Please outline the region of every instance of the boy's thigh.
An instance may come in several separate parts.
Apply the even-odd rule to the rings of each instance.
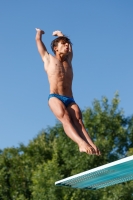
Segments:
[[[70,115],[72,120],[74,121],[77,120],[75,121],[82,119],[82,115],[81,111],[79,107],[76,103],[72,104],[71,105],[67,107],[67,110]]]
[[[67,110],[65,106],[62,102],[62,100],[61,102],[58,98],[54,97],[51,97],[53,98],[50,98],[48,103],[50,108],[56,117],[60,120],[62,120],[62,119],[65,115],[69,115]]]

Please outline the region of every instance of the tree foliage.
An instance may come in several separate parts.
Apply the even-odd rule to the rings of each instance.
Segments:
[[[83,112],[83,120],[86,128],[95,143],[100,149],[102,153],[101,157],[87,155],[78,151],[78,148],[65,134],[61,124],[57,123],[54,127],[48,128],[40,133],[26,146],[20,144],[18,148],[7,148],[0,152],[0,200],[87,200],[118,200],[133,199],[133,181],[128,182],[105,188],[95,191],[91,191],[54,186],[55,181],[59,180],[84,171],[88,170],[133,154],[133,116],[125,117],[123,110],[119,109],[119,97],[117,93],[110,104],[109,103],[107,98],[103,96],[102,101],[94,100],[92,108],[86,108]]]

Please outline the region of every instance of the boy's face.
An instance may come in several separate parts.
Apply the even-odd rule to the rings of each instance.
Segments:
[[[67,55],[69,52],[69,43],[62,40],[63,41],[59,41],[57,46],[55,47],[54,48],[57,55],[57,53],[60,54]]]

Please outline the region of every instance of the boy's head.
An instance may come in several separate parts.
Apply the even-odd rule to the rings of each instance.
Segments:
[[[69,38],[65,36],[61,36],[55,39],[51,42],[51,48],[55,55],[58,50],[61,51],[65,51],[69,50],[69,44],[72,45],[72,44]]]

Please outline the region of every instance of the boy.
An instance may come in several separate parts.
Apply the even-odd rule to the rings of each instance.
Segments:
[[[48,103],[50,108],[54,114],[62,124],[65,132],[69,138],[71,138],[78,145],[80,153],[81,152],[86,152],[87,154],[91,154],[100,155],[100,153],[99,149],[95,146],[87,132],[82,121],[82,115],[80,110],[73,97],[72,88],[73,73],[72,66],[72,59],[73,55],[72,48],[72,44],[69,38],[63,35],[64,34],[60,31],[55,31],[53,32],[53,36],[59,36],[54,40],[52,41],[51,46],[53,52],[54,52],[55,56],[53,56],[47,52],[47,50],[43,42],[42,41],[42,36],[44,33],[44,31],[36,28],[36,42],[38,50],[44,63],[44,68],[47,74],[50,86],[50,94],[48,98]]]

